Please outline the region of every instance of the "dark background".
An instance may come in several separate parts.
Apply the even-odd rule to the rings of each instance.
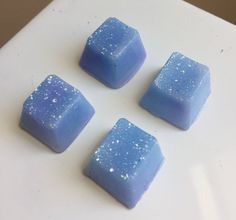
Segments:
[[[0,34],[0,48],[5,43],[26,24],[38,13],[48,4],[52,1],[50,0],[0,0],[0,25],[1,29]],[[236,0],[185,0],[191,3],[220,17],[231,22],[232,23],[236,24]]]
[[[234,24],[236,24],[236,0],[184,0],[197,6],[218,16]]]
[[[48,4],[52,1],[50,0],[0,0],[0,29],[1,27],[0,34],[0,48],[5,43],[26,24],[36,15]]]

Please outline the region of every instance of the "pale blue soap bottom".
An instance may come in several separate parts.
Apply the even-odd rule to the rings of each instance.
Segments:
[[[140,101],[140,105],[154,115],[159,117],[184,130],[189,128],[195,120],[203,105],[206,101],[210,93],[210,75],[208,67],[193,60],[179,53],[175,52],[171,56],[160,72],[156,79],[152,83],[149,88]]]
[[[156,138],[145,132],[125,119],[120,119],[116,124],[93,154],[85,170],[85,174],[89,177],[119,201],[129,208],[133,208],[147,189],[164,161],[164,157]]]

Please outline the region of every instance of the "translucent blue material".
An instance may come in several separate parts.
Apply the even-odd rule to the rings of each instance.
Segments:
[[[76,89],[55,75],[50,75],[44,80],[32,94],[28,97],[24,103],[20,122],[20,126],[43,143],[50,147],[50,148],[56,152],[63,152],[73,141],[89,121],[95,112],[93,108],[81,93]]]
[[[185,130],[189,128],[196,118],[203,105],[206,101],[210,93],[210,75],[208,67],[193,60],[175,51],[171,56],[145,94],[140,101],[140,105],[154,115],[159,117],[167,121],[180,128]]]
[[[119,201],[129,208],[133,208],[139,200],[144,192],[148,187],[157,172],[160,168],[164,160],[164,158],[156,138],[145,132],[125,119],[120,119],[113,128],[101,144],[96,150],[92,156],[88,165],[85,170],[85,174],[106,190],[108,192]]]
[[[142,65],[145,59],[146,55],[139,33],[134,29],[128,26],[115,18],[108,18],[88,39],[83,53],[80,62],[80,66],[86,71],[94,77],[106,85],[114,89],[122,87],[124,85],[132,78]]]

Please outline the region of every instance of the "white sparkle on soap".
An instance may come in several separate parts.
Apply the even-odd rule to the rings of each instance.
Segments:
[[[110,172],[114,172],[114,169],[112,168],[109,169]]]
[[[128,179],[129,175],[127,173],[124,177],[124,179]]]
[[[121,175],[121,178],[125,179],[124,180],[128,179],[129,175],[127,174],[123,175]]]
[[[99,161],[99,158],[96,158],[96,161]]]
[[[119,143],[119,140],[116,140],[116,143]]]
[[[55,125],[53,124],[48,125],[52,128],[55,128]]]
[[[57,101],[57,99],[55,98],[51,101],[54,103],[58,102]]]

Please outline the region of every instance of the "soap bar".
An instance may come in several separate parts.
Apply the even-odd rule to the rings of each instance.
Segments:
[[[94,109],[79,91],[55,75],[48,76],[24,102],[20,123],[20,126],[43,143],[45,144],[53,150],[59,153],[64,151],[73,141],[85,126],[94,114]]]
[[[133,28],[128,26],[115,18],[108,18],[88,39],[84,51],[80,60],[80,65],[84,70],[107,86],[116,89],[121,87],[127,83],[135,74],[140,68],[145,60],[146,54],[138,31]]]
[[[120,119],[116,124],[93,154],[85,170],[85,174],[113,196],[115,198],[129,208],[133,208],[139,200],[144,192],[149,186],[155,175],[160,168],[164,160],[164,158],[159,145],[157,141],[154,137],[137,127],[126,119]]]
[[[208,67],[189,58],[178,52],[174,52],[171,56],[147,91],[142,98],[140,102],[140,105],[154,115],[159,117],[184,130],[187,130],[195,120],[203,105],[206,101],[210,93],[210,73]]]

